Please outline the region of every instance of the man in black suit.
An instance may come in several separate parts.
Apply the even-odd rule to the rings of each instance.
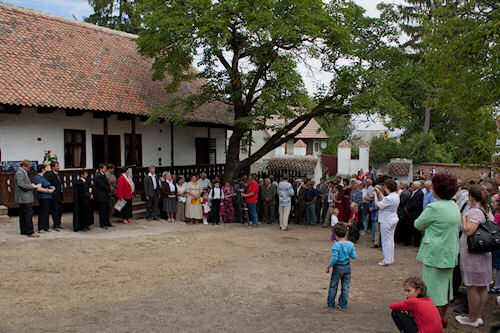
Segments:
[[[158,200],[160,195],[160,191],[158,189],[158,179],[155,173],[155,166],[149,167],[149,171],[148,175],[144,178],[144,190],[146,197],[147,206],[146,217],[149,221],[152,217],[155,221],[159,219],[160,214],[158,206]]]
[[[93,197],[91,193],[90,185],[88,179],[88,171],[83,170],[80,175],[79,179],[76,183],[74,187],[74,199],[73,222],[73,228],[75,232],[82,231],[86,231],[90,230],[90,224],[92,223],[93,215],[91,201]]]
[[[294,224],[300,224],[304,221],[305,207],[305,195],[306,189],[302,184],[302,183],[301,179],[297,179],[296,178],[294,186],[293,184],[294,196],[293,195],[294,202],[295,220]]]
[[[103,163],[99,165],[99,170],[96,175],[94,181],[94,200],[98,203],[99,215],[99,221],[100,227],[106,229],[113,226],[110,222],[109,217],[110,213],[109,212],[110,209],[109,204],[109,193],[111,192],[111,188],[105,175],[106,167]]]
[[[396,228],[395,235],[395,242],[399,244],[401,243],[408,244],[408,237],[409,239],[408,230],[408,219],[406,211],[408,201],[411,195],[409,188],[407,183],[402,182],[400,185],[402,190],[400,197],[400,203],[398,207],[397,212],[399,220]]]
[[[52,217],[53,223],[53,228],[55,231],[59,231],[59,229],[64,229],[61,224],[62,210],[63,188],[62,180],[59,171],[60,166],[58,162],[54,161],[50,162],[51,171],[47,172],[44,176],[51,184],[54,188],[54,192],[52,194],[52,198],[50,201],[50,213]]]
[[[414,221],[419,217],[423,210],[423,202],[424,194],[420,187],[422,182],[416,181],[412,183],[410,190],[412,191],[410,197],[408,200],[407,205],[405,211],[407,216],[408,222],[408,241],[407,245],[413,244],[413,246],[418,247],[420,246],[421,238],[421,232],[414,227]]]

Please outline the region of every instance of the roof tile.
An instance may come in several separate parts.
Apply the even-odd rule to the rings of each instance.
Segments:
[[[294,139],[328,139],[329,137],[320,126],[313,117],[306,126]],[[273,126],[282,127],[286,124],[284,120],[275,116],[267,119],[265,123],[269,126]],[[266,132],[271,136],[277,132],[272,129],[267,129]],[[296,130],[304,123],[301,122],[293,128],[291,132]]]
[[[137,46],[134,40],[137,36],[77,21],[18,7],[0,2],[0,92],[0,103],[27,106],[52,106],[62,108],[117,112],[141,115],[147,115],[152,108],[164,105],[170,96],[164,89],[166,82],[152,81],[151,59],[140,56],[137,51]],[[217,124],[232,125],[234,117],[223,103],[209,103],[184,116],[189,120]],[[197,82],[196,86],[201,86],[202,82]]]

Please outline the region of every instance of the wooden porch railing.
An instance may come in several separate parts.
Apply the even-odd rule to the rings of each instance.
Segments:
[[[156,173],[160,176],[164,171],[168,171],[178,176],[182,176],[188,180],[193,175],[198,175],[203,172],[207,173],[207,176],[212,179],[217,174],[224,175],[224,164],[214,164],[212,165],[192,165],[188,166],[160,167],[156,167]],[[15,202],[15,189],[14,181],[15,173],[11,172],[0,172],[0,205],[4,205],[10,208],[16,208],[19,206]],[[61,170],[60,173],[63,183],[63,203],[72,203],[74,196],[74,185],[78,179],[81,169],[77,170]],[[139,168],[133,168],[133,176],[136,186],[136,190],[139,195],[143,193],[143,182],[144,178],[149,172],[147,168],[141,167]],[[93,184],[94,170],[88,168],[91,183]],[[30,179],[34,179],[35,173],[29,173]],[[35,195],[35,200],[34,205],[38,205]]]

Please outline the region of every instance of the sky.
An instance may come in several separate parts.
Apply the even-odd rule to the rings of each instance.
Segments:
[[[1,1],[15,5],[33,9],[52,14],[69,18],[75,18],[81,20],[92,13],[92,9],[89,5],[87,0],[0,0]],[[310,93],[314,93],[319,84],[327,84],[331,78],[331,74],[320,71],[320,64],[312,62],[307,65],[299,65],[299,70],[302,74],[306,87]],[[376,6],[379,2],[394,3],[403,3],[405,0],[356,0],[354,1],[366,9],[366,14],[370,16],[378,16],[378,12]],[[355,120],[357,129],[384,130],[385,128],[380,120],[372,119],[365,119],[359,117]]]
[[[91,14],[92,12],[87,0],[3,0],[3,2],[10,3],[15,5],[38,10],[49,13],[70,18],[75,18],[80,19]],[[364,7],[367,11],[367,15],[376,17],[377,13],[376,7],[377,3],[382,2],[382,0],[355,0],[355,2]],[[400,0],[383,0],[384,2],[393,3],[400,3],[404,1]]]

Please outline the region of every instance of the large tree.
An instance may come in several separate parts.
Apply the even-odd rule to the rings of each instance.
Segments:
[[[143,25],[137,41],[141,53],[154,59],[154,79],[163,79],[169,75],[168,91],[175,92],[183,83],[202,79],[204,84],[195,94],[170,99],[167,105],[157,110],[153,117],[178,119],[180,109],[181,115],[195,109],[206,102],[216,101],[226,104],[234,115],[234,127],[227,149],[225,178],[229,179],[262,157],[268,152],[297,135],[312,118],[327,114],[346,114],[362,108],[367,102],[355,98],[371,87],[370,72],[380,67],[386,60],[391,48],[385,43],[393,38],[394,29],[384,24],[384,19],[364,17],[364,10],[351,1],[334,1],[327,3],[321,0],[170,0],[142,0],[139,7]],[[331,83],[312,98],[308,94],[296,65],[302,61],[307,64],[313,61],[321,62],[324,69],[335,74]],[[284,126],[275,128],[276,132],[262,147],[243,160],[239,160],[240,146],[251,131],[267,129],[266,118],[277,116],[288,120]],[[191,66],[196,60],[199,71],[193,70]],[[301,126],[292,131],[302,121]]]
[[[378,92],[373,92],[377,110],[391,118],[390,125],[404,129],[403,141],[419,133],[426,137],[431,129],[438,143],[444,145],[453,155],[454,161],[468,163],[488,163],[493,152],[495,139],[494,112],[499,106],[500,92],[498,82],[500,69],[498,39],[500,13],[498,2],[485,0],[461,0],[455,1],[433,0],[407,0],[405,4],[398,7],[395,23],[408,37],[400,48],[400,55],[393,58],[384,75],[379,77]]]

